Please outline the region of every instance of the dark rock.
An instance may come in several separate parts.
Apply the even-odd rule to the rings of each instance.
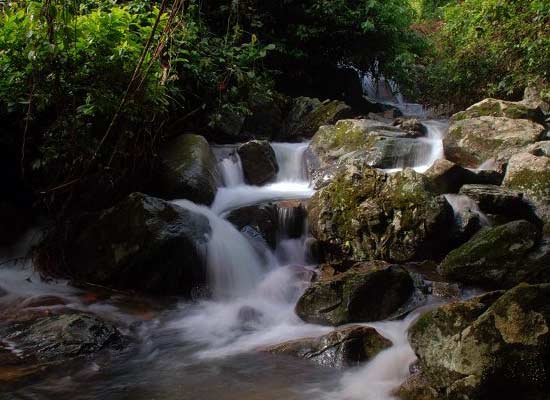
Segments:
[[[131,289],[159,294],[189,294],[193,287],[203,285],[206,280],[206,272],[202,257],[211,231],[208,219],[203,215],[156,198],[151,197],[138,193],[134,193],[114,207],[97,214],[88,215],[70,223],[65,233],[67,241],[62,258],[65,262],[64,273],[76,280],[114,287]]]
[[[279,220],[278,226],[280,236],[291,238],[300,238],[304,233],[304,229],[306,225],[307,217],[307,205],[302,201],[294,201],[282,201],[277,203],[278,218]]]
[[[452,209],[444,198],[435,193],[427,177],[410,169],[391,174],[366,166],[361,163],[352,163],[341,169],[330,183],[318,191],[311,199],[308,208],[309,225],[312,233],[321,243],[324,255],[327,259],[384,260],[402,262],[431,257],[446,250],[449,245],[453,215]]]
[[[259,232],[265,242],[274,249],[277,241],[278,223],[278,219],[277,206],[270,204],[266,205],[259,205],[243,207],[232,211],[227,215],[226,219],[232,223],[238,230],[242,230],[248,226]]]
[[[374,328],[361,326],[350,326],[352,327],[341,328],[321,337],[304,338],[290,341],[266,348],[261,350],[276,354],[289,355],[310,360],[320,365],[328,367],[339,367],[354,366],[360,363],[366,362],[373,358],[381,351],[391,346],[392,342],[380,335]]]
[[[476,400],[498,398],[546,399],[550,388],[550,331],[548,324],[550,317],[550,284],[534,285],[522,284],[504,293],[494,292],[462,302],[449,304],[429,312],[418,319],[409,330],[409,340],[420,361],[422,373],[430,387],[437,391],[436,399],[469,399]]]
[[[495,214],[504,216],[511,220],[524,219],[540,226],[541,222],[535,212],[533,207],[524,197],[523,193],[515,190],[507,189],[508,188],[492,185],[479,185],[464,185],[460,190],[460,194],[467,196],[477,202],[482,212],[489,214]]]
[[[245,122],[246,117],[242,113],[229,110],[222,110],[213,117],[212,128],[213,132],[211,137],[216,139],[216,142],[229,143],[236,143],[251,139],[250,137],[241,135],[242,130]]]
[[[207,141],[202,136],[188,134],[179,136],[165,144],[161,151],[162,166],[156,181],[154,192],[160,197],[168,199],[187,199],[197,203],[210,205],[215,197],[220,178],[216,160]]]
[[[70,359],[76,357],[92,354],[106,348],[120,348],[124,343],[122,335],[115,326],[92,315],[81,313],[51,315],[28,322],[7,325],[1,328],[3,338],[13,343],[22,353],[20,357],[34,357],[40,361],[47,362]]]
[[[261,185],[275,178],[279,170],[279,168],[274,151],[268,141],[250,141],[238,147],[238,153],[241,159],[244,174],[247,182],[253,185]]]
[[[460,299],[461,295],[462,295],[462,291],[459,285],[455,283],[443,282],[435,281],[431,283],[431,294],[435,297],[445,298],[450,299]]]
[[[464,184],[473,183],[477,183],[477,175],[473,172],[450,161],[443,159],[437,159],[434,163],[425,173],[426,176],[430,178],[437,193],[442,194],[453,193],[457,193]]]
[[[326,276],[322,277],[305,291],[296,306],[296,314],[306,322],[336,326],[353,322],[365,322],[382,320],[389,317],[395,312],[409,299],[414,289],[413,281],[408,272],[400,266],[392,265],[382,262],[372,262],[368,263],[357,263],[345,272],[331,277]]]
[[[408,132],[414,137],[418,137],[425,136],[427,132],[426,128],[418,119],[414,118],[397,118],[393,123],[393,125],[398,127],[403,130]]]
[[[305,97],[300,97],[295,99],[291,107],[286,123],[286,131],[283,139],[291,141],[301,140],[301,138],[309,138],[313,136],[321,126],[333,124],[339,120],[352,117],[354,113],[348,105],[341,101],[325,101],[321,103],[318,99],[313,99]]]
[[[271,97],[267,97],[257,96],[251,100],[251,114],[246,117],[239,136],[247,139],[260,139],[271,140],[280,136],[284,129],[285,119],[288,113],[290,105],[290,101],[280,94],[276,94]]]
[[[463,283],[480,285],[490,287],[507,288],[524,281],[532,281],[532,279],[548,279],[550,274],[550,265],[546,256],[535,254],[541,235],[540,231],[535,225],[523,220],[519,220],[495,227],[485,228],[466,243],[448,254],[440,265],[440,272],[449,279]]]
[[[491,169],[482,169],[478,170],[474,170],[472,171],[476,176],[475,180],[467,183],[478,184],[493,185],[500,186],[502,183],[504,178],[504,174],[503,172]]]

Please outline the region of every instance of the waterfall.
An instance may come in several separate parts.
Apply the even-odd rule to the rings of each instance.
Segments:
[[[455,218],[461,218],[461,213],[466,210],[469,210],[474,213],[478,215],[481,223],[484,226],[490,225],[489,219],[487,217],[480,209],[476,201],[469,197],[465,195],[451,194],[446,194],[445,197],[448,202],[451,206],[454,212]]]
[[[244,236],[230,223],[214,213],[209,208],[197,205],[187,200],[179,200],[174,202],[179,206],[208,217],[211,229],[211,235],[209,239],[205,256],[207,268],[209,285],[214,299],[232,298],[250,293],[258,284],[269,268],[263,265],[262,259],[254,248]]]
[[[304,154],[309,144],[308,142],[304,143],[273,143],[271,144],[276,156],[279,167],[279,172],[277,176],[277,182],[305,182],[306,178],[304,168]]]

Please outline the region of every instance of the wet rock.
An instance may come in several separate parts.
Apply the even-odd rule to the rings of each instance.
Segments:
[[[397,118],[393,123],[393,125],[398,127],[403,130],[409,133],[414,137],[418,137],[425,136],[427,132],[426,127],[418,119],[414,118]]]
[[[471,106],[467,109],[452,116],[452,121],[460,121],[466,119],[470,119],[484,116],[497,117],[504,117],[512,119],[519,119],[530,120],[539,123],[544,123],[544,115],[539,107],[532,107],[529,102],[513,102],[489,98]]]
[[[3,338],[12,343],[20,352],[20,358],[32,357],[44,362],[66,360],[76,357],[92,354],[106,348],[121,348],[124,343],[123,337],[117,328],[110,323],[92,315],[81,313],[74,313],[70,314],[51,315],[28,322],[7,325],[0,328]]]
[[[505,187],[523,192],[531,203],[535,205],[536,209],[536,213],[545,224],[545,231],[550,234],[550,157],[543,155],[538,156],[530,153],[519,153],[510,158],[503,184]],[[544,153],[545,146],[540,145],[531,149],[532,151],[539,154]]]
[[[410,297],[414,290],[413,280],[407,271],[402,267],[381,262],[371,262],[367,263],[357,263],[345,272],[331,277],[325,275],[308,288],[301,297],[296,306],[296,314],[306,322],[336,326],[353,322],[365,322],[382,320],[389,317],[401,307]]]
[[[251,114],[245,118],[239,137],[245,140],[256,139],[260,139],[271,140],[279,136],[283,132],[285,120],[290,106],[290,100],[280,94],[275,93],[272,97],[262,96],[257,96],[252,99],[250,107]]]
[[[500,186],[504,178],[504,173],[493,169],[478,169],[480,170],[475,170],[471,171],[476,175],[475,181],[469,182],[470,183],[480,184],[493,185]]]
[[[320,102],[319,100],[305,97],[294,98],[286,123],[286,131],[283,139],[292,141],[297,140],[301,140],[301,138],[309,138],[313,136],[321,126],[333,124],[339,120],[352,117],[354,113],[351,108],[345,103],[337,100]]]
[[[319,167],[324,167],[333,163],[344,155],[358,151],[370,151],[381,138],[407,138],[408,134],[400,129],[391,125],[372,120],[362,119],[348,119],[339,121],[333,125],[328,125],[320,127],[311,142],[309,150],[319,161]]]
[[[467,196],[477,202],[480,208],[483,213],[500,215],[504,216],[510,220],[523,219],[527,220],[537,225],[541,224],[540,220],[537,216],[532,205],[525,199],[522,192],[493,185],[465,185],[460,189],[460,194]]]
[[[255,185],[261,185],[275,178],[279,170],[279,168],[274,151],[268,141],[258,141],[254,140],[239,146],[238,151],[241,160],[246,181],[250,184]]]
[[[453,222],[453,212],[446,200],[435,192],[428,178],[410,169],[392,174],[388,174],[360,163],[345,166],[329,184],[319,190],[311,199],[308,208],[309,225],[312,233],[321,243],[324,255],[328,259],[382,260],[402,262],[434,256],[448,248],[451,233],[449,227]]]
[[[341,367],[354,366],[361,363],[366,362],[373,358],[381,351],[391,346],[392,342],[382,336],[372,327],[356,326],[341,328],[321,337],[304,338],[290,341],[269,347],[262,350],[275,354],[288,355],[310,360],[320,365],[327,367]]]
[[[500,165],[507,162],[511,156],[521,151],[527,146],[540,140],[544,131],[544,127],[537,123],[523,119],[514,119],[503,117],[482,116],[480,117],[456,120],[451,123],[448,134],[444,139],[444,146],[446,158],[464,167],[477,168],[486,160],[493,159]]]
[[[550,114],[550,99],[547,94],[545,97],[541,89],[534,86],[529,86],[525,88],[523,99],[521,102],[531,109],[536,109],[540,108],[545,115]]]
[[[541,237],[540,231],[535,225],[523,220],[519,220],[495,227],[485,228],[466,243],[448,254],[440,265],[440,271],[446,278],[463,283],[501,288],[508,288],[524,281],[541,280],[545,282],[550,276],[550,265],[547,257],[536,255],[536,250]]]
[[[162,200],[139,193],[134,193],[114,207],[99,213],[87,215],[72,221],[64,228],[67,241],[62,259],[65,263],[63,273],[76,280],[120,288],[130,289],[159,294],[189,294],[192,288],[204,284],[206,280],[206,275],[202,255],[211,232],[209,221],[205,216]]]
[[[433,183],[436,192],[440,194],[453,193],[457,193],[464,184],[471,183],[476,183],[478,179],[475,173],[467,169],[448,160],[442,159],[438,159],[434,163],[425,173],[425,174]]]
[[[453,247],[458,247],[466,242],[484,226],[488,224],[488,219],[477,210],[466,206],[465,207],[455,211],[455,220],[451,229],[452,231],[452,237]],[[451,204],[455,201],[449,198],[450,195],[446,195],[446,197]]]
[[[300,201],[294,201],[285,201],[277,202],[279,224],[279,234],[285,237],[297,239],[301,237],[304,233],[304,228],[306,227],[307,215],[307,203]]]
[[[439,400],[440,398],[438,392],[431,386],[429,381],[422,373],[418,372],[411,375],[407,379],[396,391],[395,394],[400,400]]]
[[[494,292],[462,302],[445,305],[423,315],[409,328],[409,340],[420,361],[422,373],[431,387],[437,391],[439,399],[466,399],[510,398],[545,399],[550,388],[550,330],[548,326],[550,319],[550,284],[534,285],[522,284],[504,293]]]
[[[431,294],[435,297],[450,299],[458,299],[461,297],[462,291],[459,285],[455,283],[443,282],[435,281],[431,283]]]
[[[187,199],[196,203],[210,205],[214,200],[220,178],[216,160],[207,141],[202,136],[187,134],[176,137],[164,145],[161,152],[162,165],[157,178],[154,193],[160,197],[168,199]]]
[[[227,215],[226,219],[232,223],[238,230],[242,230],[247,226],[251,227],[258,232],[266,243],[273,248],[275,248],[277,240],[278,224],[278,219],[277,206],[270,204],[263,205],[259,205],[243,207],[232,211]]]

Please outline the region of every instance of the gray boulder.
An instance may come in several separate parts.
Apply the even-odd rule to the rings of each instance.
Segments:
[[[237,150],[242,162],[243,170],[246,179],[249,184],[256,185],[261,185],[275,178],[279,170],[279,168],[274,151],[268,141],[260,141],[254,140],[241,145]]]

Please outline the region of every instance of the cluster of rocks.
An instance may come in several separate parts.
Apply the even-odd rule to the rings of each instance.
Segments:
[[[443,141],[446,159],[438,160],[423,174],[410,169],[389,173],[381,169],[391,167],[397,158],[404,160],[426,142],[413,139],[424,134],[415,121],[399,119],[391,121],[372,114],[366,119],[339,120],[336,124],[321,127],[313,138],[307,153],[308,168],[318,190],[308,205],[309,226],[319,245],[321,258],[325,261],[316,278],[297,303],[296,312],[305,321],[333,326],[392,318],[401,314],[420,292],[443,295],[456,301],[424,315],[410,329],[410,342],[419,359],[415,374],[399,390],[398,395],[405,399],[485,399],[513,393],[523,398],[543,399],[550,385],[548,308],[550,277],[550,175],[550,145],[543,111],[527,99],[521,103],[487,99],[451,117],[449,132]],[[463,285],[498,291],[460,302],[460,289]],[[294,342],[281,346],[282,351],[308,358],[314,347],[307,339],[299,350]],[[435,261],[428,272],[417,262],[430,259]],[[421,272],[420,284],[416,272]]]

